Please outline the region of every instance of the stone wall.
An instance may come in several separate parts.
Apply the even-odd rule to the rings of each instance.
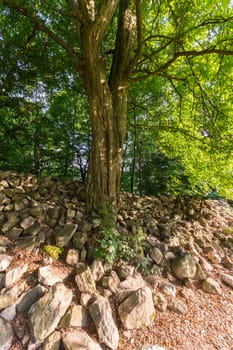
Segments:
[[[0,319],[2,332],[0,336],[0,349],[9,349],[12,343],[18,343],[31,349],[59,349],[62,343],[64,348],[73,350],[77,349],[77,342],[86,349],[118,348],[119,338],[119,328],[135,329],[149,325],[153,320],[156,310],[163,311],[167,308],[179,313],[187,313],[187,306],[184,300],[177,298],[175,285],[168,281],[177,280],[185,287],[197,287],[208,293],[221,295],[221,284],[224,283],[233,288],[233,276],[227,272],[233,268],[233,216],[231,207],[223,201],[206,201],[193,197],[176,197],[162,196],[158,198],[134,196],[122,193],[116,229],[122,238],[122,245],[128,240],[131,250],[135,252],[128,261],[118,261],[111,267],[103,261],[93,259],[94,239],[102,220],[97,217],[88,218],[85,214],[85,190],[81,183],[71,180],[61,181],[57,179],[44,178],[39,180],[33,176],[25,176],[9,172],[0,172]],[[20,318],[27,320],[23,334],[19,329],[12,327],[11,322],[15,322]],[[50,247],[55,255],[56,251],[54,245],[62,249],[63,253],[52,257],[44,252],[44,246]],[[98,344],[91,336],[91,329],[95,329],[98,339]],[[167,277],[167,283],[159,277]]]

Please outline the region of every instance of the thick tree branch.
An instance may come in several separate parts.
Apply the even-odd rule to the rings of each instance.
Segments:
[[[134,46],[134,41],[136,33],[136,25],[137,21],[136,19],[135,0],[120,0],[119,12],[118,21],[118,28],[116,36],[115,47],[109,81],[111,87],[116,87],[116,84],[126,83],[128,76],[130,68],[131,59]]]
[[[163,72],[177,60],[178,58],[183,57],[188,57],[192,58],[192,57],[209,55],[214,54],[229,56],[233,56],[233,50],[210,48],[211,49],[200,50],[202,51],[193,50],[177,52],[176,51],[171,59],[170,59],[165,63],[156,69],[152,71],[143,69],[144,70],[139,70],[135,72],[143,75],[140,76],[131,78],[131,80],[138,81],[144,80],[148,78],[148,77],[157,76],[161,74]]]
[[[96,19],[93,25],[94,32],[96,33],[96,39],[100,45],[107,31],[112,20],[112,18],[115,12],[119,0],[106,0],[102,2],[101,1],[101,6],[97,15],[96,14]]]

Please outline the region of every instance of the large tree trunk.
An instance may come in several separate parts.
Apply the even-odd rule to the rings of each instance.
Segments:
[[[127,87],[130,64],[130,59],[132,55],[132,48],[134,44],[134,35],[136,23],[135,18],[135,4],[133,0],[104,0],[98,14],[96,15],[93,7],[94,1],[80,1],[80,4],[73,0],[71,5],[81,13],[78,24],[78,29],[81,52],[82,56],[78,66],[78,70],[83,79],[85,88],[89,99],[92,137],[89,167],[88,171],[87,190],[87,208],[89,212],[106,213],[116,214],[119,197],[120,188],[121,170],[122,150],[126,127],[127,101],[128,85]],[[102,40],[110,23],[119,1],[119,6],[118,27],[111,67],[105,65],[104,55],[101,50]],[[87,3],[90,5],[87,9]]]
[[[90,60],[86,61],[85,78],[85,85],[89,100],[92,137],[90,157],[87,186],[87,209],[90,211],[110,211],[116,214],[120,188],[122,150],[126,126],[127,92],[127,87],[118,87],[111,90],[106,75],[106,69],[102,60],[98,55],[93,59],[93,45],[92,48],[92,56]]]

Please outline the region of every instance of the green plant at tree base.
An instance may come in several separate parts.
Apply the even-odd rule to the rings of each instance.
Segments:
[[[43,249],[48,255],[54,259],[56,259],[57,260],[61,254],[62,254],[64,250],[61,248],[56,246],[50,245],[45,245],[43,248]]]
[[[117,225],[113,219],[112,211],[110,207],[109,210],[100,213],[99,216],[102,222],[98,238],[96,239],[98,246],[95,251],[95,257],[107,261],[111,266],[115,260],[135,261],[135,258],[138,256],[144,257],[144,251],[142,241],[145,240],[145,235],[143,231],[139,229],[136,234],[128,233],[120,233],[117,228]]]

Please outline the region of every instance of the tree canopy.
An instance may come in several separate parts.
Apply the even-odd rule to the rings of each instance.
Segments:
[[[2,0],[0,7],[0,55],[2,63],[0,69],[0,168],[22,170],[42,175],[75,176],[87,183],[87,206],[89,210],[111,207],[115,211],[117,207],[122,172],[121,189],[147,194],[178,193],[183,191],[204,194],[216,192],[220,195],[232,198],[233,180],[232,143],[233,133],[232,95],[233,37],[233,6],[231,1],[145,0],[98,0],[40,1]]]

